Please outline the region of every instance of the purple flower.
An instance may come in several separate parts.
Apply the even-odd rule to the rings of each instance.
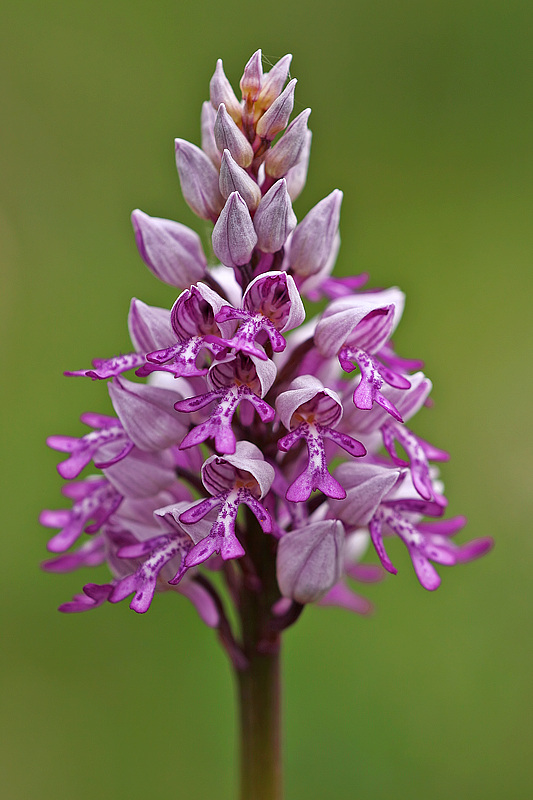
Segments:
[[[265,159],[265,172],[271,178],[276,179],[284,177],[301,159],[308,141],[308,133],[307,122],[312,109],[307,108],[303,111],[290,123],[283,137],[267,153]]]
[[[269,72],[262,76],[260,93],[255,104],[261,109],[269,108],[280,94],[287,79],[292,58],[292,54],[287,54],[280,59],[271,69]]]
[[[440,518],[445,512],[446,500],[432,488],[431,493],[435,500],[421,500],[413,484],[404,473],[382,465],[346,464],[338,468],[336,474],[347,488],[347,503],[341,506],[336,503],[331,504],[332,513],[340,516],[351,528],[368,525],[373,544],[384,569],[395,575],[397,571],[388,556],[383,543],[383,537],[395,535],[406,545],[418,578],[424,589],[435,590],[440,584],[440,578],[430,561],[445,565],[452,565],[472,560],[486,553],[492,546],[492,539],[487,537],[472,541],[462,546],[457,545],[449,538],[464,526],[466,520],[462,517],[430,523],[421,522],[423,516]]]
[[[274,184],[264,195],[256,211],[254,218],[254,226],[257,236],[257,243],[260,250],[267,253],[275,253],[281,250],[297,223],[296,217],[293,211],[290,197],[287,190],[286,180],[282,179]]]
[[[285,176],[287,185],[287,189],[292,201],[296,200],[303,190],[306,184],[311,149],[312,135],[311,131],[307,130],[306,134],[298,160],[288,171]]]
[[[115,515],[103,527],[101,533],[84,544],[74,553],[56,557],[43,565],[47,571],[71,571],[82,567],[98,565],[106,556],[114,576],[112,582],[103,585],[89,584],[83,587],[83,594],[76,595],[72,601],[61,605],[60,610],[67,613],[84,611],[98,606],[107,601],[115,604],[134,592],[130,607],[139,613],[146,613],[156,591],[175,590],[189,598],[206,624],[215,627],[219,620],[218,611],[210,595],[195,579],[193,570],[176,588],[167,583],[177,569],[184,554],[190,550],[196,540],[209,532],[209,524],[200,523],[195,529],[195,539],[178,522],[179,511],[191,504],[178,498],[184,493],[179,490],[159,494],[142,501],[125,501]],[[171,505],[159,508],[160,503],[173,498]]]
[[[296,83],[296,79],[292,79],[284,90],[273,102],[266,111],[260,118],[256,126],[256,133],[262,140],[272,141],[276,135],[285,129],[293,109],[294,101],[294,94]]]
[[[215,72],[210,82],[210,100],[212,105],[215,110],[219,108],[220,104],[224,103],[230,114],[237,124],[241,121],[242,115],[241,107],[229,82],[225,74],[223,67],[222,59],[218,59]]]
[[[399,412],[381,391],[385,382],[398,389],[408,389],[411,383],[405,376],[386,367],[374,356],[387,342],[398,324],[403,310],[404,296],[397,288],[374,294],[367,294],[357,297],[348,297],[333,301],[323,314],[315,332],[315,340],[318,350],[325,356],[338,354],[340,364],[345,371],[352,372],[356,365],[360,368],[361,378],[353,397],[354,403],[359,409],[370,410],[374,402],[386,409],[399,422],[403,421]]]
[[[263,360],[267,358],[263,347],[255,345],[255,341],[262,333],[266,335],[274,352],[281,352],[287,343],[281,334],[300,325],[305,317],[305,309],[292,277],[283,272],[266,272],[254,279],[248,286],[244,294],[241,310],[228,306],[223,306],[216,316],[217,322],[222,323],[232,320],[240,320],[240,325],[235,335],[230,339],[216,341],[249,355]]]
[[[189,413],[195,412],[216,400],[217,404],[208,419],[194,427],[181,442],[181,449],[198,445],[210,438],[214,438],[216,448],[220,453],[233,454],[236,448],[236,438],[231,425],[235,412],[242,401],[246,400],[257,412],[263,422],[271,422],[274,417],[274,411],[262,398],[270,388],[275,376],[275,367],[273,362],[238,353],[222,361],[215,362],[208,373],[208,385],[212,388],[203,394],[179,401],[174,406],[177,411]]]
[[[206,285],[200,283],[183,291],[172,307],[170,314],[174,342],[169,346],[147,353],[145,365],[136,372],[140,376],[145,376],[157,370],[167,371],[176,376],[199,376],[207,374],[207,366],[198,366],[198,357],[205,349],[215,354],[222,352],[224,348],[209,338],[231,332],[232,326],[220,327],[214,317],[224,303],[223,299]]]
[[[376,404],[368,413],[353,409],[348,414],[347,427],[358,432],[371,449],[376,449],[380,434],[384,445],[394,464],[398,466],[410,466],[414,485],[420,495],[428,500],[433,499],[429,460],[446,461],[449,457],[448,453],[435,447],[414,434],[406,425],[391,420],[386,408]],[[409,377],[411,385],[409,389],[403,390],[392,388],[386,389],[386,398],[402,415],[405,421],[412,417],[426,402],[432,387],[431,383],[421,371]],[[395,439],[401,444],[410,461],[406,461],[398,456],[395,445]]]
[[[342,499],[347,495],[344,489],[329,473],[327,465],[327,458],[323,440],[327,438],[356,458],[366,455],[366,449],[362,444],[348,435],[339,432],[334,429],[342,417],[342,402],[336,393],[324,387],[319,380],[308,374],[295,379],[287,391],[280,394],[276,401],[276,408],[281,420],[290,433],[278,440],[278,448],[283,451],[289,451],[301,438],[306,441],[308,452],[308,462],[304,470],[289,487],[286,494],[287,499],[294,502],[302,502],[308,500],[312,491],[319,489],[327,496]]]
[[[261,200],[261,191],[257,183],[233,158],[229,150],[225,149],[223,152],[220,167],[219,185],[221,194],[227,200],[233,192],[237,192],[239,196],[243,199],[250,211],[255,211]]]
[[[170,506],[170,513],[165,513],[168,509],[160,509],[154,513],[157,519],[161,521],[161,526],[166,532],[157,534],[152,538],[119,547],[116,553],[117,558],[140,562],[135,571],[117,581],[109,598],[110,602],[119,602],[134,592],[134,597],[130,604],[131,608],[139,613],[145,613],[150,606],[158,583],[162,581],[163,588],[178,567],[180,563],[193,546],[194,543],[190,536],[173,516],[172,509],[176,506]]]
[[[115,410],[132,443],[141,450],[149,452],[164,450],[178,443],[186,431],[183,422],[174,414],[174,404],[181,398],[180,394],[169,389],[128,381],[117,376],[108,386],[110,396]]]
[[[239,85],[244,99],[247,104],[253,104],[257,100],[261,90],[263,80],[262,57],[261,50],[257,50],[250,58],[246,65]]]
[[[272,519],[266,508],[259,502],[269,490],[274,477],[274,468],[264,460],[258,448],[249,442],[240,441],[237,445],[234,455],[221,456],[211,456],[202,466],[202,480],[211,497],[196,504],[181,513],[178,520],[185,525],[195,525],[214,509],[221,507],[208,535],[201,539],[190,551],[185,558],[181,568],[170,583],[177,583],[188,568],[204,563],[214,553],[219,553],[224,560],[242,557],[245,552],[235,532],[235,526],[238,509],[241,504],[248,506],[256,518],[264,533],[270,533],[272,529]]]

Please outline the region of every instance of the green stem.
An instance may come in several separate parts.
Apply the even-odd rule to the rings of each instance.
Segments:
[[[281,800],[282,794],[280,723],[280,656],[279,647],[275,653],[257,654],[251,659],[248,668],[238,673],[238,682],[240,707],[241,749],[240,755],[241,767],[241,800]]]
[[[281,696],[280,663],[281,634],[273,629],[271,607],[279,597],[275,570],[276,542],[274,538],[254,529],[254,521],[248,516],[247,552],[255,569],[253,574],[244,576],[240,597],[239,609],[241,621],[242,647],[248,664],[237,672],[238,694],[240,710],[240,750],[241,800],[282,800],[281,719]]]

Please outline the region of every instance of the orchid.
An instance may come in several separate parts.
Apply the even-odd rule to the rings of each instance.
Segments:
[[[305,185],[311,142],[308,108],[292,119],[296,79],[287,82],[291,56],[285,56],[265,74],[259,50],[244,67],[239,101],[218,60],[201,116],[201,147],[178,138],[174,148],[183,197],[197,216],[212,223],[211,246],[204,251],[199,235],[180,223],[134,210],[132,222],[139,255],[154,276],[180,293],[169,297],[169,308],[155,308],[133,298],[128,315],[132,352],[93,360],[93,366],[65,373],[107,381],[113,415],[86,413],[80,419],[93,430],[80,436],[51,435],[48,445],[69,456],[57,466],[72,508],[42,511],[41,524],[58,530],[47,546],[54,556],[43,564],[48,572],[64,572],[107,563],[112,577],[104,585],[91,583],[59,610],[72,614],[130,598],[130,608],[144,614],[161,591],[187,596],[206,624],[216,630],[238,676],[242,714],[242,799],[267,800],[281,797],[279,738],[279,657],[282,635],[310,603],[369,614],[372,604],[352,589],[351,581],[371,582],[397,572],[384,540],[398,538],[407,549],[420,585],[432,592],[442,581],[434,564],[449,566],[470,561],[489,551],[493,541],[487,537],[460,545],[451,540],[466,522],[462,517],[447,519],[444,489],[433,462],[447,461],[448,453],[421,438],[406,424],[427,401],[432,387],[419,362],[396,355],[391,339],[402,317],[406,298],[400,289],[361,290],[368,276],[332,277],[339,248],[342,192],[335,188],[298,222],[292,204]],[[205,252],[212,250],[220,264],[209,264]],[[376,564],[362,562],[373,548]],[[311,304],[324,299],[318,311]]]

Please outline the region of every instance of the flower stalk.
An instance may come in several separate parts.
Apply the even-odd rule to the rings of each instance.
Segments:
[[[240,615],[243,651],[246,657],[246,666],[236,672],[239,704],[240,734],[240,799],[252,798],[259,800],[282,800],[281,705],[281,678],[280,674],[281,632],[271,628],[271,607],[275,599],[279,599],[275,569],[275,555],[269,539],[255,536],[255,542],[261,545],[255,553],[254,564],[259,566],[257,581],[243,582],[240,598]]]
[[[251,655],[247,667],[237,672],[240,728],[240,800],[282,800],[281,709],[280,638],[278,634],[270,652],[255,653]]]

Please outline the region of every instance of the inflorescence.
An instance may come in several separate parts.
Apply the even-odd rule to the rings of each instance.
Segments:
[[[146,613],[156,591],[171,590],[188,596],[207,625],[218,628],[228,647],[227,620],[212,575],[219,571],[237,605],[241,584],[261,592],[259,553],[273,560],[278,585],[271,606],[272,620],[294,620],[304,604],[336,605],[367,614],[371,604],[352,589],[351,581],[371,582],[396,571],[383,542],[397,536],[406,546],[419,581],[425,589],[436,590],[441,580],[433,564],[451,565],[475,559],[492,547],[489,537],[458,546],[451,537],[464,526],[464,517],[444,519],[447,502],[433,461],[446,461],[449,455],[416,435],[406,424],[428,400],[432,385],[418,362],[397,356],[390,341],[403,313],[404,295],[399,289],[363,290],[367,275],[332,277],[339,246],[340,190],[333,190],[298,223],[292,204],[305,185],[311,144],[307,108],[290,122],[296,79],[287,82],[291,56],[285,56],[264,74],[260,50],[248,61],[240,82],[242,101],[236,97],[219,59],[201,115],[201,148],[177,138],[176,161],[184,199],[198,217],[213,222],[212,249],[220,264],[209,265],[198,235],[180,223],[133,211],[132,221],[139,254],[156,277],[180,291],[170,311],[132,299],[128,319],[132,353],[94,361],[91,369],[65,373],[106,380],[115,416],[86,413],[80,419],[92,430],[81,437],[51,436],[48,445],[69,455],[58,467],[72,508],[42,512],[41,523],[59,530],[47,546],[56,556],[43,565],[50,572],[64,572],[107,562],[113,578],[103,585],[89,584],[60,610],[73,613],[133,596],[130,607]],[[328,301],[324,311],[307,321],[303,299]],[[382,566],[360,563],[371,541]],[[75,481],[91,463],[99,472]],[[269,548],[257,548],[258,537],[268,537]],[[147,382],[122,377],[132,371]]]

